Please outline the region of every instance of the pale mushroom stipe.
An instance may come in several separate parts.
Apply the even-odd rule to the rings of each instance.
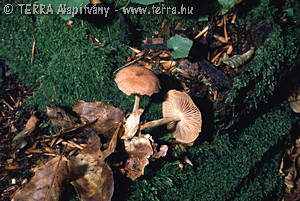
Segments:
[[[159,92],[160,88],[160,84],[159,80],[154,73],[150,70],[146,68],[134,65],[132,65],[122,69],[116,74],[115,81],[119,89],[128,96],[134,94],[135,96],[135,101],[132,113],[131,113],[126,122],[125,127],[125,133],[121,139],[127,139],[131,138],[135,135],[138,130],[140,122],[140,117],[143,113],[143,109],[139,109],[140,95],[146,95],[150,96],[155,93]]]

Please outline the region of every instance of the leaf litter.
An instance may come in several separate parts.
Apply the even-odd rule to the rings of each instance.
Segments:
[[[119,126],[115,132],[113,136],[109,145],[108,149],[103,152],[99,151],[101,146],[100,138],[96,135],[91,136],[88,140],[88,146],[84,149],[79,152],[78,155],[69,159],[69,167],[72,179],[71,183],[83,201],[111,200],[113,193],[114,189],[114,185],[113,174],[111,169],[105,160],[114,150],[116,146],[117,138],[120,126]]]
[[[35,175],[31,178],[30,182],[22,189],[16,193],[12,200],[13,201],[43,201],[41,200],[50,201],[58,201],[63,190],[63,186],[64,186],[66,182],[68,177],[67,160],[64,156],[57,156],[50,160],[44,165],[39,168],[35,171]]]
[[[163,144],[158,152],[156,149],[158,145],[154,142],[149,134],[145,135],[140,134],[130,139],[121,140],[125,131],[124,127],[126,123],[125,117],[126,113],[122,110],[104,102],[89,102],[79,101],[73,108],[71,113],[61,108],[54,106],[46,108],[46,114],[51,121],[53,125],[61,127],[59,131],[51,136],[40,134],[35,137],[35,141],[26,141],[26,137],[41,130],[43,123],[38,124],[40,121],[36,115],[32,115],[27,122],[24,129],[15,136],[12,142],[12,148],[17,149],[26,149],[22,153],[25,157],[30,159],[36,156],[41,157],[36,163],[36,168],[30,170],[34,175],[29,181],[26,179],[21,182],[23,187],[16,185],[9,188],[14,189],[15,193],[11,195],[12,200],[59,200],[64,191],[64,187],[69,183],[73,185],[81,200],[87,201],[92,200],[111,200],[114,190],[114,181],[112,169],[106,159],[115,152],[117,141],[120,140],[123,145],[119,147],[118,153],[122,153],[122,147],[127,154],[127,158],[124,163],[119,166],[120,172],[130,179],[134,180],[143,175],[145,166],[149,165],[149,159],[152,155],[152,160],[166,156],[168,148],[168,146]],[[21,168],[20,161],[16,161],[14,158],[7,162],[11,170]],[[110,139],[110,142],[102,144],[100,137],[106,141]],[[83,139],[90,135],[86,141]]]
[[[35,130],[37,126],[38,120],[36,116],[34,115],[32,115],[26,124],[24,129],[15,136],[12,141],[12,148],[15,149],[20,149],[24,148],[27,144],[27,142],[26,138],[28,137],[32,137],[34,136],[30,136]]]

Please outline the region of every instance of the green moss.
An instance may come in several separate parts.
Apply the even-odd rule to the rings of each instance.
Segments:
[[[74,19],[74,24],[70,27],[58,16],[36,16],[35,21],[31,16],[25,15],[19,15],[20,11],[17,11],[12,15],[3,16],[1,23],[1,30],[7,30],[1,33],[1,37],[0,56],[5,59],[11,71],[18,74],[20,79],[25,81],[27,87],[35,87],[35,94],[27,100],[26,105],[30,107],[39,106],[39,109],[44,110],[46,105],[54,103],[60,106],[72,107],[78,100],[93,101],[106,101],[126,110],[131,110],[134,102],[134,97],[123,94],[117,87],[113,80],[113,72],[125,63],[126,59],[130,54],[130,49],[119,42],[120,26],[119,22],[117,18],[113,19],[110,23],[99,28],[94,27],[87,22],[78,19]],[[91,42],[88,39],[87,30],[102,42],[103,47],[97,48],[93,48]],[[32,65],[30,62],[32,45],[34,38],[36,42],[34,58]],[[149,114],[145,115],[151,117],[160,115],[158,110],[151,114],[151,110],[156,107],[151,106]]]
[[[281,189],[280,187],[284,185],[282,177],[279,173],[279,165],[283,153],[282,149],[278,154],[274,155],[272,159],[268,163],[264,163],[263,165],[253,169],[252,176],[239,186],[236,193],[232,196],[234,201],[240,201],[251,200],[255,201],[260,200],[276,200],[280,193]]]
[[[202,200],[226,200],[231,198],[231,196],[235,197],[236,190],[239,190],[239,184],[249,176],[251,171],[263,158],[265,153],[285,135],[289,133],[291,128],[291,123],[289,113],[277,109],[261,116],[252,124],[248,128],[242,132],[236,140],[220,147],[218,143],[214,143],[210,145],[206,143],[190,148],[191,158],[194,164],[194,169],[186,164],[183,171],[179,170],[177,162],[167,163],[153,176],[138,180],[134,186],[129,200],[171,200]],[[278,167],[278,155],[269,154],[269,157],[275,157],[277,161],[271,160],[271,166],[265,164],[261,176],[255,178],[254,183],[250,182],[246,183],[252,188],[258,190],[255,198],[263,197],[276,188],[280,179],[278,175],[273,179],[274,171],[269,172],[271,167]],[[245,200],[251,199],[245,189],[238,194]],[[215,152],[216,149],[224,149],[221,155]],[[263,189],[258,189],[257,183],[261,183],[264,187]]]
[[[281,82],[297,67],[297,63],[294,63],[299,50],[300,41],[299,37],[300,29],[290,27],[284,30],[275,22],[275,13],[277,9],[269,5],[269,0],[263,0],[259,6],[251,11],[251,12],[258,23],[263,20],[272,27],[272,31],[264,42],[262,46],[257,47],[254,58],[248,66],[245,72],[241,75],[235,78],[233,86],[229,93],[226,102],[232,106],[241,105],[245,111],[252,109],[258,108],[259,105],[268,101],[270,96],[274,95],[275,90],[282,84]],[[264,35],[264,33],[258,33],[257,36]],[[245,93],[246,90],[249,93]]]

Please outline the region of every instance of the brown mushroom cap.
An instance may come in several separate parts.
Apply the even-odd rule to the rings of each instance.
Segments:
[[[195,141],[201,131],[202,125],[202,120],[201,113],[190,97],[185,92],[181,92],[176,90],[170,90],[167,94],[167,99],[163,103],[163,117],[177,117],[181,120],[177,122],[176,127],[172,134],[176,141],[183,143],[190,143]]]
[[[115,81],[116,82],[118,87],[121,91],[127,95],[136,94],[142,95],[146,95],[150,96],[155,93],[159,92],[160,88],[160,84],[159,80],[154,73],[150,70],[146,68],[138,66],[132,65],[122,69],[116,74]]]

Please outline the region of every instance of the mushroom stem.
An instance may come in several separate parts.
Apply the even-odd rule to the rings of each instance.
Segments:
[[[178,121],[181,119],[178,117],[165,117],[167,118],[163,118],[161,119],[148,122],[142,125],[141,124],[140,130],[145,130],[145,129],[154,127],[162,125],[169,123],[173,121]]]
[[[136,113],[139,107],[140,100],[140,96],[138,95],[135,96],[135,101],[132,113],[134,113],[132,114]]]

